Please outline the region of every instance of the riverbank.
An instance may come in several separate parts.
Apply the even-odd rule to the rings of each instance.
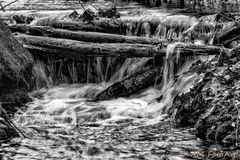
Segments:
[[[196,72],[204,75],[203,79],[192,88],[191,91],[185,94],[177,96],[174,100],[173,106],[171,108],[171,114],[174,114],[176,124],[183,127],[190,126],[194,126],[197,132],[197,136],[204,139],[218,142],[222,144],[239,147],[239,111],[240,99],[239,95],[240,91],[240,64],[239,62],[240,58],[239,51],[235,50],[232,50],[229,56],[219,56],[215,58],[209,62],[202,62],[198,61],[194,66],[192,66],[189,72]]]

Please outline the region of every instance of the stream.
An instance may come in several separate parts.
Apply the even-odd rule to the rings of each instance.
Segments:
[[[181,75],[175,83],[169,79],[172,66],[165,65],[170,68],[165,68],[165,77],[161,85],[165,86],[160,89],[156,85],[139,94],[135,94],[129,98],[120,98],[113,100],[109,100],[96,102],[91,100],[98,93],[113,83],[109,82],[82,84],[63,84],[47,89],[42,88],[31,93],[30,94],[34,100],[30,103],[26,109],[20,110],[16,113],[13,122],[23,131],[27,138],[14,138],[11,142],[1,144],[0,154],[4,160],[49,159],[49,160],[58,159],[68,160],[85,159],[166,159],[174,160],[189,159],[210,159],[218,157],[224,157],[220,154],[227,150],[222,146],[201,140],[195,136],[193,128],[174,128],[173,117],[169,117],[166,113],[170,106],[175,95],[179,93],[187,92],[195,82],[201,80],[201,75],[194,74],[181,74],[188,70],[192,63],[198,59],[207,60],[205,57],[199,57],[186,62],[177,73]],[[152,100],[163,93],[163,99],[159,102]],[[226,157],[236,157],[236,153],[231,151]],[[120,68],[118,72],[122,71],[125,68]]]
[[[109,66],[120,62],[113,58],[106,60],[102,58],[97,58],[89,65],[91,69],[85,68],[84,73],[87,72],[87,83],[78,83],[77,81],[75,69],[70,70],[73,84],[68,84],[63,74],[37,60],[34,69],[36,75],[40,78],[39,83],[44,81],[46,88],[38,87],[39,88],[29,94],[34,99],[27,107],[17,112],[13,119],[14,124],[19,127],[26,136],[26,138],[20,137],[12,139],[10,142],[2,143],[0,149],[0,157],[4,160],[55,160],[102,159],[117,159],[176,160],[199,159],[238,159],[239,153],[231,149],[212,142],[207,142],[196,137],[194,128],[175,128],[173,120],[167,113],[171,105],[174,98],[177,94],[186,93],[197,82],[201,80],[202,76],[195,73],[183,74],[188,71],[192,64],[197,60],[208,61],[213,57],[192,57],[188,59],[177,54],[173,60],[171,53],[175,46],[169,45],[167,51],[167,55],[162,65],[163,73],[163,79],[161,84],[151,87],[141,93],[135,94],[128,98],[119,98],[111,100],[101,101],[93,101],[95,96],[115,82],[122,80],[145,66],[150,58],[127,58],[111,73],[107,72]],[[129,27],[126,31],[126,35],[130,36],[134,35],[139,36],[180,40],[183,31],[197,23],[197,18],[185,15],[173,15],[162,10],[144,8],[142,15],[134,17],[126,16],[122,17],[129,23]],[[45,68],[60,75],[57,80],[56,76],[46,74]],[[157,26],[154,31],[150,30],[154,23]],[[162,99],[158,103],[155,99],[162,95]],[[166,30],[164,24],[174,27]],[[202,44],[201,40],[195,42]],[[151,14],[147,17],[145,13]],[[174,71],[176,67],[177,62],[177,71]],[[134,23],[138,21],[138,26]],[[180,65],[179,61],[184,61]],[[50,65],[54,63],[49,61]],[[125,11],[121,12],[126,15]]]

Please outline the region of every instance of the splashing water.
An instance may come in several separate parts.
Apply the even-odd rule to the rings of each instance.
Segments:
[[[168,46],[165,61],[163,65],[163,70],[162,81],[160,85],[152,87],[139,94],[133,95],[128,98],[120,98],[112,100],[97,102],[93,100],[96,95],[114,83],[122,80],[149,65],[153,65],[153,58],[87,58],[77,62],[71,59],[65,62],[49,58],[46,62],[42,62],[39,57],[35,57],[36,61],[34,68],[38,81],[39,87],[52,87],[48,89],[40,89],[31,93],[34,101],[28,105],[28,109],[24,111],[19,110],[13,120],[24,132],[28,138],[15,138],[8,144],[4,144],[0,150],[0,154],[6,159],[13,158],[17,160],[34,159],[75,159],[138,159],[142,158],[149,159],[188,159],[189,151],[203,151],[202,142],[190,133],[191,129],[186,130],[172,129],[170,118],[166,115],[176,95],[189,91],[193,84],[201,80],[202,76],[194,73],[184,74],[198,58],[204,61],[210,57],[183,57],[179,51],[175,51],[178,45],[186,45],[179,42]],[[129,24],[125,34],[130,35],[180,40],[183,32],[198,25],[196,18],[182,15],[171,15],[162,13],[149,16],[127,17],[123,17],[123,21]],[[50,23],[45,18],[42,23]],[[33,22],[38,25],[42,20]]]
[[[182,33],[182,32],[186,31],[189,27],[196,25],[196,23],[198,23],[197,19],[193,17],[182,15],[171,15],[160,13],[162,14],[154,12],[152,15],[132,17],[131,18],[127,17],[122,18],[122,21],[127,24],[126,35],[142,36],[149,37],[162,38],[170,40],[180,40]]]
[[[164,123],[168,121],[167,115],[164,114],[175,96],[179,93],[188,91],[194,81],[198,81],[201,77],[195,74],[184,75],[179,78],[177,82],[164,93],[162,100],[158,103],[152,100],[158,97],[161,91],[154,88],[150,88],[141,94],[133,95],[130,99],[120,98],[114,100],[95,102],[90,100],[94,97],[101,91],[107,88],[111,83],[103,82],[99,84],[64,84],[48,89],[43,89],[35,91],[30,95],[35,99],[28,107],[27,111],[19,111],[15,116],[14,121],[24,132],[28,138],[23,139],[19,138],[13,139],[11,143],[6,145],[0,149],[0,153],[5,152],[5,157],[12,157],[17,160],[24,159],[83,159],[98,158],[103,159],[138,159],[139,156],[151,159],[159,158],[159,154],[155,154],[156,148],[164,145],[165,149],[158,149],[163,154],[167,148],[172,148],[169,154],[168,158],[181,158],[183,153],[188,154],[190,145],[193,150],[199,150],[201,143],[192,135],[188,133],[189,131],[172,130],[166,129],[170,126],[168,122],[165,129]],[[182,66],[181,72],[186,71],[190,63],[186,63],[186,67]],[[137,151],[131,151],[131,148],[137,149]],[[136,68],[140,67],[136,63]],[[168,138],[163,140],[166,135]],[[172,143],[167,142],[172,140]],[[196,146],[193,149],[192,145]],[[129,62],[130,66],[133,65]]]

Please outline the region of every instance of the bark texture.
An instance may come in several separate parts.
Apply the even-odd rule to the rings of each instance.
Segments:
[[[145,44],[157,44],[165,42],[165,40],[161,40],[154,38],[149,38],[133,36],[128,36],[113,34],[95,32],[91,32],[77,31],[78,32],[72,31],[59,29],[55,29],[51,27],[44,26],[40,26],[20,25],[12,25],[10,26],[9,26],[12,32],[17,32],[31,35],[40,36],[50,37],[59,38],[69,39],[87,42],[100,43],[124,43]]]

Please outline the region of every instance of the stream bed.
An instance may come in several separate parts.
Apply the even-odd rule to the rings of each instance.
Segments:
[[[165,159],[175,160],[188,159],[226,159],[238,157],[238,152],[213,143],[203,141],[195,136],[193,128],[175,128],[171,118],[164,114],[161,114],[155,107],[148,103],[147,97],[152,96],[158,92],[154,89],[150,89],[146,92],[148,96],[144,95],[140,98],[125,99],[121,98],[115,100],[95,102],[85,98],[80,98],[86,93],[96,94],[96,88],[103,89],[107,84],[98,85],[94,84],[83,85],[76,84],[72,85],[63,85],[54,87],[48,90],[42,89],[31,94],[35,98],[26,110],[17,112],[13,121],[23,131],[27,138],[16,138],[7,143],[1,143],[0,154],[4,160],[38,160],[54,160],[61,159],[65,160],[90,159]],[[160,104],[157,108],[161,111]],[[149,110],[144,109],[149,106]]]

